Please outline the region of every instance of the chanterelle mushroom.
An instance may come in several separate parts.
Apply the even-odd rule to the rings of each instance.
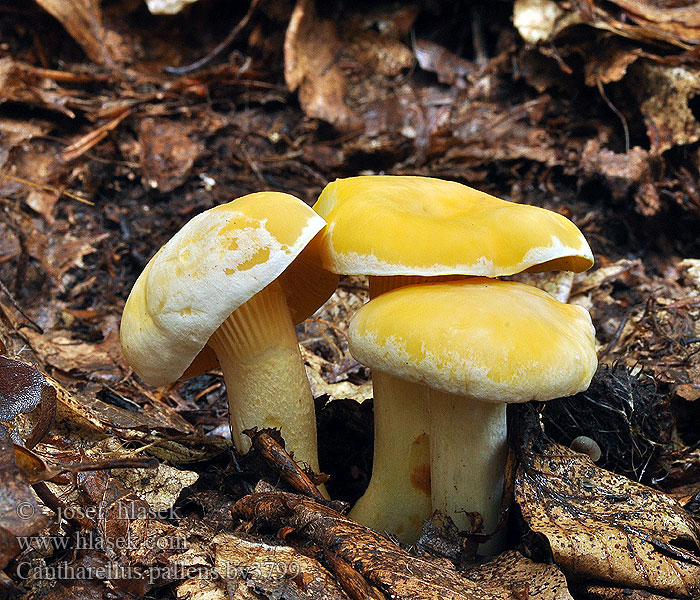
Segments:
[[[325,187],[314,208],[329,223],[322,237],[321,251],[324,266],[330,271],[341,274],[369,275],[371,298],[397,287],[443,277],[479,275],[497,277],[526,271],[587,270],[593,263],[592,253],[584,237],[573,223],[561,215],[541,208],[505,201],[456,182],[417,176],[359,176],[334,181]],[[394,533],[405,542],[414,541],[420,533],[422,521],[431,515],[427,392],[400,380],[387,373],[375,372],[373,376],[375,411],[374,459],[372,477],[367,490],[352,509],[350,516],[365,525]]]
[[[148,383],[160,386],[216,365],[215,354],[225,375],[234,443],[242,452],[250,446],[242,431],[252,427],[278,427],[294,456],[318,472],[314,405],[293,325],[307,317],[333,293],[338,278],[320,267],[317,235],[325,226],[325,221],[302,201],[286,193],[262,192],[242,197],[199,214],[189,221],[150,261],[134,285],[122,315],[121,340],[124,353],[137,374]]]
[[[429,386],[432,507],[450,516],[459,528],[469,529],[469,521],[463,511],[477,511],[483,516],[484,532],[492,532],[497,522],[503,486],[503,472],[506,453],[506,404],[512,402],[541,401],[574,394],[587,389],[597,364],[593,326],[587,310],[559,302],[540,289],[520,283],[483,278],[471,278],[462,281],[406,286],[381,295],[359,309],[351,321],[348,333],[353,356],[376,371],[386,373],[417,386]],[[494,550],[493,544],[485,547],[486,552]]]

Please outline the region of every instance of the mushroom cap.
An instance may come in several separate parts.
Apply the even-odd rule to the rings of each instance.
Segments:
[[[382,294],[359,309],[351,321],[348,331],[351,352],[357,360],[372,368],[412,382],[424,384],[434,389],[487,402],[513,402],[540,401],[571,395],[587,389],[596,368],[595,333],[589,313],[580,306],[564,304],[538,288],[515,282],[481,278],[470,278],[461,281],[405,286]]]
[[[294,321],[300,322],[316,310],[335,290],[337,277],[322,268],[319,253],[320,233],[326,222],[308,206],[292,195],[276,192],[260,192],[247,195],[208,210],[194,217],[154,255],[137,280],[124,307],[120,332],[123,351],[129,363],[143,380],[154,385],[163,385],[176,380],[186,372],[189,377],[217,365],[214,353],[206,344],[211,336],[231,313],[279,277]]]
[[[340,274],[397,275],[468,275],[494,277],[515,274],[526,270],[537,271],[562,270],[583,271],[593,266],[593,257],[587,242],[577,227],[564,216],[542,208],[505,201],[456,182],[418,176],[359,176],[334,181],[326,186],[313,208],[326,219],[328,225],[323,237],[323,264],[329,270]]]

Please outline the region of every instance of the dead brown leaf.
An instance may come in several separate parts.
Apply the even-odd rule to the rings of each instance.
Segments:
[[[476,64],[459,57],[442,46],[429,40],[417,40],[414,45],[414,50],[417,61],[421,68],[426,71],[436,73],[439,82],[450,85],[456,84],[460,87],[466,87],[465,79],[476,71]]]
[[[177,600],[258,600],[259,597],[247,586],[242,584],[236,585],[233,589],[219,579],[193,578],[185,581],[178,585],[176,589],[176,596]]]
[[[113,436],[121,440],[137,441],[146,446],[149,453],[163,460],[179,463],[195,462],[210,457],[228,447],[229,443],[221,438],[199,436],[193,426],[182,418],[178,413],[165,402],[152,400],[150,406],[140,410],[128,410],[107,403],[94,396],[102,387],[97,384],[88,384],[80,394],[71,393],[63,386],[54,380],[49,379],[50,384],[56,388],[58,401],[57,414],[59,425],[72,432],[82,430],[80,435],[87,439],[102,438],[106,436]]]
[[[44,218],[50,226],[55,223],[53,216],[53,209],[61,194],[60,183],[66,173],[65,167],[60,164],[54,148],[44,151],[37,148],[29,148],[25,146],[13,153],[13,165],[12,174],[8,173],[0,184],[1,187],[11,193],[21,190],[26,190],[25,203]]]
[[[164,193],[170,192],[184,181],[192,166],[203,150],[202,144],[190,137],[193,129],[179,122],[146,118],[141,121],[140,135],[142,178],[144,185],[153,189],[158,189]]]
[[[666,597],[643,590],[628,588],[617,588],[591,584],[582,586],[580,590],[585,596],[591,600],[667,600]]]
[[[647,264],[639,260],[630,261],[624,259],[576,277],[571,300],[586,307],[591,311],[599,342],[604,346],[599,357],[608,362],[619,362],[630,367],[643,368],[647,376],[652,375],[658,383],[668,384],[673,393],[678,386],[691,385],[680,389],[681,393],[692,394],[694,387],[700,385],[700,358],[695,341],[700,335],[700,303],[692,276],[680,260],[669,262],[663,274],[651,275]],[[686,426],[683,417],[678,424],[682,428]]]
[[[373,397],[371,382],[367,380],[360,383],[354,383],[346,379],[339,379],[334,382],[329,382],[323,374],[331,371],[331,367],[335,364],[312,352],[302,345],[301,349],[302,357],[306,366],[306,370],[314,397],[328,395],[330,399],[350,398],[360,402]]]
[[[317,560],[281,543],[265,543],[245,535],[217,532],[205,521],[186,519],[178,526],[165,523],[139,519],[130,521],[127,535],[134,545],[126,551],[121,549],[119,562],[147,575],[146,588],[172,583],[183,582],[178,585],[178,597],[184,597],[186,591],[194,592],[193,598],[259,598],[258,594],[271,598],[349,600],[347,596],[329,572]],[[223,585],[211,586],[205,582],[218,582]]]
[[[700,139],[700,126],[688,102],[700,93],[700,76],[695,70],[682,66],[669,67],[646,61],[638,61],[630,70],[629,87],[637,97],[640,109],[644,117],[648,135],[651,145],[651,154],[658,155],[675,146],[694,143]]]
[[[330,508],[301,497],[277,492],[248,495],[237,502],[233,510],[242,518],[253,522],[292,527],[316,544],[331,551],[349,564],[371,584],[381,592],[395,598],[469,600],[487,599],[509,600],[526,586],[526,582],[535,573],[542,578],[541,586],[531,587],[533,597],[569,599],[561,573],[549,566],[538,566],[515,553],[506,557],[499,563],[467,570],[462,576],[448,561],[410,555],[392,541],[336,512]]]
[[[13,445],[7,440],[0,440],[0,480],[1,484],[0,495],[0,542],[0,569],[5,567],[8,563],[20,550],[17,539],[18,536],[31,536],[40,530],[44,525],[46,521],[25,477],[15,463]]]
[[[526,598],[530,600],[571,600],[565,576],[556,565],[535,562],[527,558],[517,551],[510,550],[466,571],[465,576],[473,581],[489,586],[494,585],[510,587],[514,598]]]
[[[4,166],[8,158],[10,152],[15,146],[38,136],[44,135],[51,129],[51,125],[45,122],[30,120],[22,120],[5,117],[0,117],[0,167]]]
[[[315,559],[304,555],[289,546],[268,544],[227,533],[220,533],[211,541],[214,552],[214,569],[229,584],[249,586],[270,597],[283,592],[285,596],[294,599],[298,598],[347,600],[348,597],[331,574]]]
[[[345,103],[347,82],[345,76],[338,63],[338,55],[342,48],[336,28],[333,22],[319,17],[316,13],[313,0],[298,0],[290,20],[284,43],[285,65],[285,80],[291,91],[299,90],[299,100],[304,110],[310,117],[322,119],[343,130],[357,129],[360,125],[359,119]]]
[[[89,343],[73,338],[70,332],[56,329],[42,335],[27,329],[24,334],[35,352],[44,363],[61,371],[68,374],[89,374],[92,380],[102,380],[113,383],[122,378],[122,373],[127,371],[126,363],[122,355],[116,330],[108,333],[104,340],[98,343]]]
[[[600,84],[606,84],[619,81],[625,76],[630,65],[634,63],[643,53],[642,49],[630,42],[614,36],[609,35],[595,43],[596,52],[592,54],[587,54],[584,69],[586,85],[594,87]]]
[[[586,293],[600,288],[605,285],[620,280],[624,280],[631,272],[638,276],[643,272],[643,265],[641,260],[636,260],[622,259],[618,261],[604,265],[580,275],[574,284],[572,291],[572,295],[586,294]]]
[[[609,186],[613,198],[622,200],[626,198],[629,193],[633,192],[637,209],[640,213],[646,216],[652,216],[658,213],[662,207],[660,199],[653,183],[651,164],[651,160],[648,152],[640,147],[636,146],[623,153],[616,153],[606,148],[601,148],[600,140],[592,139],[585,144],[581,158],[581,168],[584,176],[589,177],[598,175],[603,178]]]
[[[128,410],[104,402],[88,393],[78,396],[72,394],[61,386],[62,393],[59,393],[59,414],[62,419],[68,420],[70,424],[97,430],[106,434],[111,434],[119,430],[122,436],[142,437],[144,433],[161,428],[189,433],[193,432],[191,426],[181,420],[177,423],[160,415],[158,411],[140,410],[142,411]]]
[[[9,57],[1,57],[0,62],[0,101],[11,101],[23,103],[33,106],[38,106],[59,112],[71,118],[76,116],[67,106],[69,96],[56,89],[53,85],[43,83],[40,72],[30,65],[16,61]]]
[[[700,8],[694,4],[679,5],[672,2],[653,2],[642,0],[614,0],[609,4],[592,0],[577,0],[574,5],[581,17],[595,27],[611,30],[623,36],[647,42],[656,42],[660,41],[684,48],[689,48],[700,42]]]
[[[545,536],[549,542],[555,562],[571,577],[597,579],[619,585],[642,587],[661,593],[687,598],[695,597],[700,587],[700,559],[697,554],[699,541],[697,528],[690,516],[671,498],[657,491],[599,468],[586,456],[554,443],[539,454],[527,454],[519,467],[516,480],[516,498],[524,518],[532,530]]]
[[[91,60],[112,67],[114,66],[114,58],[113,51],[106,39],[107,34],[102,24],[102,14],[99,0],[75,0],[67,3],[60,0],[35,0],[38,4],[58,20],[75,41],[80,45]]]
[[[444,138],[435,149],[444,143],[448,147],[443,159],[470,165],[475,165],[497,160],[513,160],[524,158],[553,166],[562,161],[561,155],[556,148],[556,144],[547,128],[537,125],[538,118],[546,111],[550,100],[549,96],[545,95],[541,97],[523,104],[511,106],[505,110],[499,104],[487,102],[457,102],[445,122],[440,124],[435,136]]]

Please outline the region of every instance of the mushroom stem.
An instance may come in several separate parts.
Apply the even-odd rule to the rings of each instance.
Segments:
[[[280,429],[288,451],[293,452],[296,460],[305,462],[314,472],[319,472],[314,402],[299,349],[295,330],[281,285],[276,280],[254,296],[230,315],[210,338],[208,343],[215,351],[223,372],[229,401],[229,414],[234,442],[239,451],[246,452],[251,442],[241,432],[251,427]]]
[[[393,533],[403,542],[410,543],[416,541],[420,535],[423,521],[431,517],[430,488],[430,444],[428,436],[428,403],[427,388],[398,379],[387,374],[375,371],[372,375],[374,403],[374,445],[372,474],[366,493],[359,499],[349,514],[351,518],[375,530]],[[398,275],[394,276],[369,276],[370,299],[395,288],[424,281],[426,277]]]
[[[392,532],[403,542],[413,542],[420,536],[423,520],[429,518],[431,513],[430,488],[430,445],[428,437],[428,406],[424,387],[375,371],[373,375],[374,399],[374,456],[371,480],[365,493],[356,503],[349,515],[353,519],[375,530]]]
[[[369,294],[371,299],[376,297],[383,293],[390,291],[399,287],[425,283],[435,283],[463,279],[465,276],[457,275],[436,275],[432,276],[414,275],[374,276],[369,276]]]
[[[506,404],[499,402],[483,402],[431,389],[429,394],[430,418],[432,508],[449,516],[460,530],[471,530],[471,522],[466,512],[479,512],[483,520],[483,533],[493,532],[498,521],[503,490],[504,471],[507,452]],[[493,554],[498,551],[502,536],[497,536],[479,547],[480,553]]]
[[[392,275],[387,276],[369,276],[369,292],[370,298],[374,298],[385,292],[390,291],[396,288],[408,285],[416,284],[425,282],[428,278],[422,276]]]

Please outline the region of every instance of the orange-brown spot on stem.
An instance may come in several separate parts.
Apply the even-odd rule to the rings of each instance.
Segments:
[[[416,489],[428,496],[431,494],[431,487],[430,464],[423,464],[415,467],[413,469],[410,476],[411,485]]]
[[[410,478],[411,485],[417,490],[423,493],[427,496],[431,496],[431,482],[430,467],[429,463],[423,462],[427,453],[425,452],[429,447],[429,436],[425,433],[421,433],[413,442],[409,454],[409,464],[411,465]]]

